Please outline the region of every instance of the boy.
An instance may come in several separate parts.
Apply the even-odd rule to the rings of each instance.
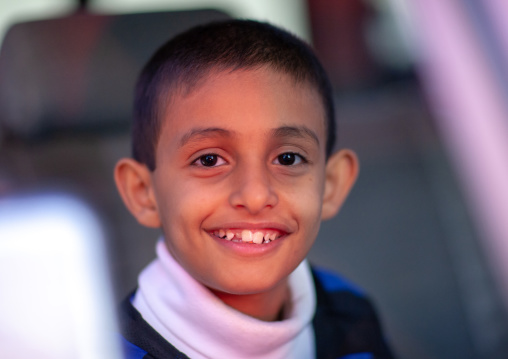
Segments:
[[[162,228],[163,238],[157,245],[157,258],[140,274],[137,292],[123,303],[122,323],[125,348],[131,358],[391,358],[372,307],[362,295],[336,277],[310,269],[305,259],[317,235],[321,220],[333,217],[339,209],[356,179],[358,166],[355,154],[347,149],[333,153],[335,126],[331,89],[323,69],[307,45],[284,31],[267,24],[250,21],[233,20],[194,28],[166,43],[146,65],[137,84],[134,110],[133,159],[121,159],[114,170],[117,187],[127,207],[142,225]]]

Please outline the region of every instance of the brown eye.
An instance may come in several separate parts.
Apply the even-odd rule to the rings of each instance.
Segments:
[[[284,166],[288,166],[297,165],[301,163],[305,163],[306,161],[302,156],[296,153],[288,152],[279,155],[276,159],[277,164],[283,165]]]
[[[209,153],[200,156],[194,160],[195,161],[191,164],[194,166],[201,167],[216,167],[221,166],[227,164],[227,163],[224,159],[224,158],[219,155],[213,153]]]
[[[278,160],[281,165],[293,165],[295,161],[296,157],[295,154],[291,153],[285,153],[278,156]]]
[[[213,154],[206,154],[208,155],[201,156],[199,160],[202,165],[205,166],[209,167],[214,166],[217,164],[218,160],[218,156]]]

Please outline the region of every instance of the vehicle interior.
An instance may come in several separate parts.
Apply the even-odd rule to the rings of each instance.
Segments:
[[[27,0],[24,10],[9,8],[12,17],[3,20],[4,33],[0,33],[0,196],[20,193],[61,192],[72,194],[90,206],[98,216],[105,231],[115,300],[120,301],[136,287],[136,275],[154,256],[154,246],[161,232],[141,227],[122,204],[113,180],[113,168],[119,158],[130,155],[130,123],[133,86],[141,68],[155,49],[170,37],[196,24],[233,17],[252,17],[272,21],[290,27],[311,42],[333,81],[338,125],[338,147],[350,147],[357,152],[361,163],[360,177],[344,207],[337,217],[324,223],[309,258],[312,263],[339,272],[367,291],[376,305],[389,340],[399,358],[422,359],[464,358],[473,359],[504,358],[508,350],[508,319],[502,286],[485,250],[482,230],[475,218],[461,174],[453,160],[425,87],[419,64],[405,48],[390,1],[318,0],[280,1],[277,12],[268,5],[262,10],[249,1],[142,2],[138,1],[54,1],[54,8],[44,10],[41,4]]]

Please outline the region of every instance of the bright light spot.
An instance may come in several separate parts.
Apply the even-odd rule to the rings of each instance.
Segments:
[[[116,330],[113,314],[111,290],[107,281],[108,275],[103,246],[103,236],[100,225],[91,211],[77,200],[61,196],[41,196],[36,198],[8,199],[0,200],[0,357],[13,358],[119,358],[116,346],[111,337]]]

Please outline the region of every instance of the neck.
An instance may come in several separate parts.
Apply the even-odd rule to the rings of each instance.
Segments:
[[[211,290],[217,297],[227,305],[237,310],[242,313],[263,321],[274,321],[281,320],[283,311],[290,305],[290,298],[289,287],[287,281],[283,281],[274,288],[266,292],[242,295],[233,294]]]

